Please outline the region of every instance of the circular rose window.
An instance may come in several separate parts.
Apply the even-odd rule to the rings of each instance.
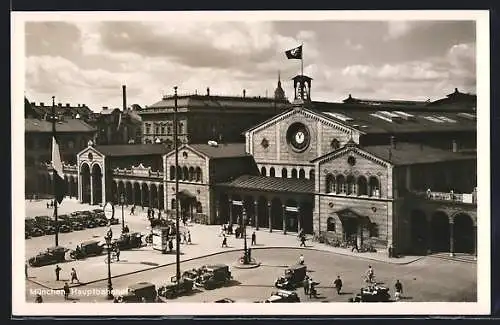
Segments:
[[[308,129],[304,124],[297,122],[290,125],[287,131],[286,137],[288,142],[291,146],[294,151],[301,152],[307,149],[310,143],[310,133]]]

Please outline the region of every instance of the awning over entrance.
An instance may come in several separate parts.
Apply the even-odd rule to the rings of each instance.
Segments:
[[[348,209],[343,209],[336,211],[337,216],[338,215],[342,222],[345,220],[350,219],[354,219],[360,222],[362,222],[368,224],[371,222],[368,216],[361,215],[356,212],[352,210],[347,208]]]
[[[243,175],[233,180],[223,183],[216,184],[218,186],[223,187],[262,191],[279,192],[306,193],[314,193],[314,180],[289,178]]]

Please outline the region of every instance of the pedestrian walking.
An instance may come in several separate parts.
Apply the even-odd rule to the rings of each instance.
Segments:
[[[46,204],[48,210],[49,208],[50,210],[50,205],[48,201]]]
[[[398,280],[396,280],[395,287],[395,296],[396,300],[399,300],[402,296],[403,292],[403,288],[402,283]]]
[[[256,245],[256,234],[254,230],[251,237],[251,245]]]
[[[117,245],[115,252],[116,258],[118,263],[120,260],[120,250],[118,246]]]
[[[309,279],[307,275],[306,275],[303,281],[303,285],[304,291],[305,296],[307,297],[309,293]]]
[[[300,238],[301,242],[300,247],[306,247],[305,241],[306,243],[306,239],[305,235],[302,235]]]
[[[183,234],[183,243],[186,244],[187,244],[187,235],[185,231]]]
[[[131,208],[130,213],[130,215],[135,215],[135,206],[134,204]]]
[[[173,248],[173,244],[172,240],[169,240],[168,244],[169,250],[169,252],[172,252]]]
[[[373,283],[374,279],[374,271],[370,264],[368,267],[367,274],[367,278],[369,283]]]
[[[224,234],[222,243],[221,247],[226,247],[226,248],[228,247],[227,242],[227,238]]]
[[[63,288],[64,294],[64,299],[67,300],[68,300],[69,296],[70,290],[68,282],[66,282]]]
[[[56,281],[59,281],[60,279],[60,272],[62,269],[58,266],[60,265],[56,265],[55,271],[56,277]]]
[[[222,237],[225,233],[226,232],[225,229],[225,225],[221,225],[220,234],[219,232],[219,237]]]
[[[358,246],[357,241],[354,241],[353,248],[352,246],[351,252],[357,251],[355,252],[359,253],[359,249]]]
[[[75,268],[72,268],[71,275],[71,283],[74,283],[74,281],[77,281],[77,283],[81,283],[80,282],[77,275]]]
[[[191,244],[192,243],[191,239],[191,235],[189,229],[188,231],[188,236],[187,241],[188,239],[188,244]]]
[[[25,263],[25,278],[28,279],[28,265],[29,264]]]
[[[340,294],[343,285],[342,281],[340,277],[341,276],[337,276],[337,278],[334,282],[334,284],[333,282],[335,289],[336,287],[337,294],[340,295],[341,293]]]

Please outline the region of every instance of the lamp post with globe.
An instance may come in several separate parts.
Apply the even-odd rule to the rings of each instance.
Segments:
[[[111,259],[112,237],[112,232],[111,227],[110,227],[105,237],[105,240],[107,248],[107,256],[108,274],[107,297],[107,299],[111,300],[114,298],[112,293],[113,289],[111,279]],[[114,208],[112,204],[109,203],[105,205],[104,211],[105,215],[109,222],[114,218]]]
[[[125,197],[123,193],[120,196],[121,213],[122,217],[122,232],[123,234],[125,229],[124,216],[124,211]]]

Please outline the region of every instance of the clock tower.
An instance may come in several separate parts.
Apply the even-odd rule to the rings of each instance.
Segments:
[[[294,104],[297,105],[308,103],[311,101],[311,84],[312,78],[309,77],[304,75],[298,75],[291,79],[294,81]]]

